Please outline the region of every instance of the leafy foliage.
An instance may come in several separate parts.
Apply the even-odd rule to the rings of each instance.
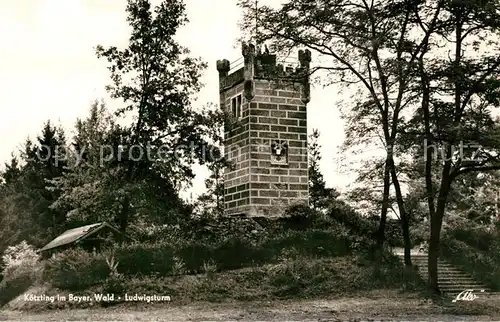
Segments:
[[[3,270],[2,274],[6,279],[11,278],[11,275],[16,274],[21,275],[27,273],[29,274],[33,272],[38,264],[40,257],[36,252],[33,246],[28,244],[26,241],[22,241],[22,242],[14,246],[9,246],[5,251],[2,257],[3,266]]]
[[[326,208],[330,200],[338,197],[339,193],[332,188],[327,188],[323,175],[320,170],[319,162],[321,161],[320,147],[318,140],[319,140],[320,132],[315,128],[309,138],[308,148],[309,158],[309,165],[308,169],[309,181],[309,200],[310,204],[314,209],[318,210]]]
[[[144,151],[148,150],[148,156],[137,161],[130,158],[117,163],[122,167],[122,180],[117,181],[124,187],[131,186],[125,190],[117,220],[122,230],[126,229],[128,222],[134,211],[135,206],[132,200],[136,185],[146,185],[150,190],[139,189],[139,194],[146,194],[151,197],[157,196],[161,200],[177,199],[176,192],[193,178],[192,165],[196,160],[203,164],[206,160],[205,151],[212,146],[209,140],[217,141],[218,137],[210,138],[211,129],[218,126],[220,119],[218,112],[207,110],[200,112],[191,107],[192,97],[201,89],[200,72],[207,66],[199,60],[188,56],[189,51],[177,43],[174,38],[177,29],[186,23],[185,6],[182,2],[170,0],[163,1],[153,9],[150,2],[146,0],[128,0],[126,9],[128,16],[127,21],[132,29],[128,45],[124,50],[113,46],[106,48],[102,46],[97,46],[97,57],[108,60],[112,83],[107,88],[113,98],[121,98],[125,106],[115,111],[118,117],[136,116],[134,122],[124,129],[128,137],[124,150],[130,157],[133,148],[138,147]]]

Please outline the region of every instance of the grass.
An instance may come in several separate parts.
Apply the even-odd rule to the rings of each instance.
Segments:
[[[401,264],[397,265],[385,263],[371,264],[356,255],[330,258],[312,258],[282,259],[279,263],[219,272],[210,270],[203,274],[161,277],[149,276],[139,276],[131,278],[120,278],[97,285],[80,292],[66,291],[47,286],[31,293],[68,297],[69,293],[92,296],[101,293],[114,293],[123,300],[123,293],[170,296],[175,303],[185,305],[195,302],[206,301],[216,303],[238,301],[268,301],[302,299],[337,298],[359,294],[372,290],[383,290],[392,289],[400,292],[423,291],[424,287],[413,271],[407,271]],[[51,303],[43,302],[25,302],[22,297],[9,303],[9,308],[24,310],[37,310],[75,308],[86,308],[94,306],[124,304],[119,301],[111,303],[84,302],[80,303],[58,302]]]

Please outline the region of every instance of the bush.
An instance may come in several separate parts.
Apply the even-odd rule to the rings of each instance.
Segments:
[[[23,241],[17,245],[7,247],[2,258],[4,265],[2,276],[6,279],[21,275],[31,274],[38,270],[40,257],[36,252],[34,247],[26,243],[26,241]]]
[[[464,242],[470,246],[478,249],[483,251],[487,251],[492,243],[496,237],[491,233],[482,227],[474,229],[472,228],[466,229],[468,228],[459,228],[448,231],[450,237]]]
[[[450,238],[450,236],[446,236],[441,243],[441,255],[455,265],[462,267],[467,272],[473,276],[478,280],[486,284],[494,290],[500,290],[500,245],[497,241],[491,244],[489,252],[481,251],[468,245],[466,242]]]
[[[152,244],[148,243],[140,243],[130,244],[115,248],[115,258],[120,262],[120,266],[118,268],[119,273],[127,275],[167,275],[171,274],[173,261],[174,251],[169,244],[162,242],[157,242]]]
[[[57,254],[46,262],[44,273],[44,280],[49,282],[54,286],[61,289],[72,290],[82,290],[94,285],[100,284],[106,280],[110,275],[110,269],[107,264],[104,254],[92,254],[80,249],[72,249],[61,253]]]
[[[3,278],[0,284],[0,306],[4,305],[25,291],[35,282],[39,279],[39,273],[42,271],[38,255],[33,247],[24,241],[15,246],[11,246],[6,249],[2,258],[4,264],[3,273]]]
[[[361,215],[348,205],[346,204],[335,204],[330,207],[328,211],[328,215],[336,222],[348,228],[355,235],[361,236],[369,238],[373,238],[374,234],[377,230],[378,227],[377,222]]]

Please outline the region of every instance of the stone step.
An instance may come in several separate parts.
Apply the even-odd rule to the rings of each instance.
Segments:
[[[447,294],[456,296],[457,295],[466,290],[470,290],[472,288],[444,288],[440,287],[440,291]],[[473,289],[473,293],[477,295],[478,296],[482,296],[487,297],[485,296],[491,297],[496,296],[494,292],[492,292],[485,290],[485,292],[481,292],[481,290],[479,289]]]
[[[452,278],[442,277],[438,277],[438,281],[441,282],[445,282],[445,283],[449,282],[466,283],[470,283],[472,284],[476,282],[476,280],[469,278]]]
[[[476,279],[466,276],[442,276],[438,274],[438,280],[441,281],[447,281],[466,282],[473,282],[477,281]],[[428,274],[424,273],[426,274],[419,274],[423,277],[428,278]]]
[[[477,290],[484,290],[483,286],[482,285],[474,284],[445,284],[439,283],[439,287],[442,287],[443,289],[447,288],[451,288],[459,290],[466,290],[470,289]]]
[[[438,282],[440,290],[445,293],[450,294],[457,295],[463,291],[471,288],[477,296],[484,296],[489,295],[491,290],[486,287],[471,276],[455,266],[443,260],[439,259],[437,264],[438,272]],[[411,255],[412,265],[416,266],[423,280],[428,280],[428,258],[427,254]],[[404,261],[404,254],[397,254],[401,261]],[[481,290],[485,290],[482,293]]]
[[[472,278],[473,280],[473,277],[468,274],[461,272],[453,272],[439,271],[438,269],[438,276],[440,277],[459,278]],[[419,271],[423,274],[428,274],[428,273],[427,269],[426,271]]]
[[[455,271],[439,270],[438,268],[438,273],[443,276],[457,277],[461,276],[466,277],[471,277],[470,275],[461,271]],[[429,270],[425,269],[420,269],[419,267],[418,271],[424,274],[427,274]]]

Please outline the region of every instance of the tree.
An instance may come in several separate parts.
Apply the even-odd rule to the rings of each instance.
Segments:
[[[13,184],[19,180],[21,173],[21,168],[18,159],[12,153],[10,163],[5,163],[5,169],[1,174],[2,179],[4,184],[9,185]]]
[[[26,140],[24,147],[18,158],[13,157],[2,174],[4,181],[0,189],[0,238],[0,252],[8,246],[26,240],[40,247],[48,238],[52,238],[63,228],[65,221],[65,213],[49,209],[49,205],[58,198],[58,193],[47,189],[48,182],[64,174],[65,158],[61,148],[64,147],[65,141],[64,131],[54,126],[48,121],[44,125],[41,133],[35,142],[29,139]]]
[[[421,143],[415,146],[416,153],[424,156],[426,196],[430,220],[429,261],[429,285],[434,292],[439,293],[437,265],[441,230],[451,191],[458,178],[468,173],[489,171],[499,169],[499,161],[495,152],[499,146],[499,133],[498,121],[494,120],[491,114],[492,108],[499,106],[499,81],[496,75],[499,71],[498,42],[496,34],[500,28],[496,1],[441,1],[437,4],[442,7],[442,13],[439,17],[440,23],[433,33],[433,42],[427,41],[418,56],[418,71],[419,83],[418,90],[421,94],[421,105],[415,114],[413,120],[417,125],[414,133],[416,140],[424,141],[423,148]],[[422,30],[428,30],[428,26],[417,17],[417,21]],[[440,173],[437,182],[432,178],[435,172]],[[443,56],[443,48],[448,51]]]
[[[66,213],[70,224],[73,222],[84,223],[103,221],[113,221],[120,206],[119,202],[123,194],[120,177],[120,168],[111,162],[103,162],[103,151],[108,151],[107,147],[113,147],[113,136],[119,136],[120,128],[115,122],[115,118],[108,113],[105,105],[96,101],[90,106],[89,115],[86,119],[78,119],[76,123],[76,133],[71,146],[67,147],[69,152],[68,166],[69,170],[62,176],[50,181],[51,189],[60,193],[60,197],[51,204],[50,208]]]
[[[339,196],[338,192],[331,188],[326,188],[326,183],[320,170],[319,163],[321,160],[321,155],[319,142],[318,142],[320,134],[319,130],[314,129],[312,134],[309,137],[308,151],[309,155],[309,166],[308,170],[309,174],[309,201],[312,208],[318,210],[325,209],[331,199],[333,199]]]
[[[414,101],[415,97],[407,95],[409,87],[414,80],[414,67],[419,52],[436,25],[439,9],[427,8],[430,18],[426,23],[429,27],[427,31],[416,36],[412,34],[415,24],[415,10],[421,3],[407,0],[368,2],[361,0],[321,0],[313,3],[307,0],[288,1],[277,10],[266,6],[256,9],[251,0],[241,0],[240,5],[246,10],[246,17],[242,25],[244,29],[255,32],[259,41],[272,40],[275,48],[279,51],[285,52],[297,47],[306,47],[329,59],[327,63],[316,67],[311,71],[324,70],[330,83],[341,83],[347,86],[353,85],[358,87],[356,103],[349,118],[347,134],[353,139],[353,144],[368,143],[372,137],[381,138],[385,152],[384,174],[382,179],[384,185],[381,215],[381,227],[383,227],[389,204],[389,187],[392,180],[402,226],[405,248],[405,265],[411,265],[409,227],[409,223],[404,204],[404,196],[397,170],[395,156],[399,151],[395,150],[404,109]],[[259,26],[258,33],[253,29],[255,25]]]
[[[176,31],[187,22],[184,3],[176,0],[164,0],[152,10],[150,2],[146,0],[128,0],[126,9],[128,16],[127,20],[132,30],[127,47],[123,50],[113,46],[107,48],[97,46],[97,57],[108,60],[112,83],[107,89],[113,98],[124,100],[124,106],[116,111],[116,116],[125,117],[133,115],[134,120],[125,130],[130,135],[124,155],[130,155],[134,148],[149,152],[148,157],[135,162],[132,157],[123,161],[123,187],[129,186],[135,182],[145,180],[166,187],[165,191],[177,192],[184,184],[189,184],[194,176],[191,165],[196,161],[205,164],[203,150],[211,146],[207,137],[208,129],[213,128],[218,121],[217,113],[212,111],[196,111],[191,105],[194,96],[202,86],[199,80],[201,71],[207,66],[199,60],[189,57],[189,51],[177,43],[174,38]],[[131,191],[125,188],[118,217],[120,228],[125,231],[132,213]]]
[[[197,201],[202,208],[201,211],[202,213],[207,214],[214,216],[221,216],[224,211],[224,170],[226,166],[224,160],[220,159],[208,163],[208,168],[210,172],[209,177],[205,181],[206,192],[199,196]]]
[[[65,171],[66,162],[65,137],[63,129],[53,126],[49,120],[44,125],[41,133],[37,138],[37,142],[33,143],[28,139],[23,152],[22,186],[20,189],[29,198],[33,213],[34,219],[40,226],[40,228],[45,230],[50,228],[51,234],[56,234],[61,228],[65,220],[65,214],[49,208],[50,204],[58,198],[58,192],[47,190],[48,181],[61,176]]]

